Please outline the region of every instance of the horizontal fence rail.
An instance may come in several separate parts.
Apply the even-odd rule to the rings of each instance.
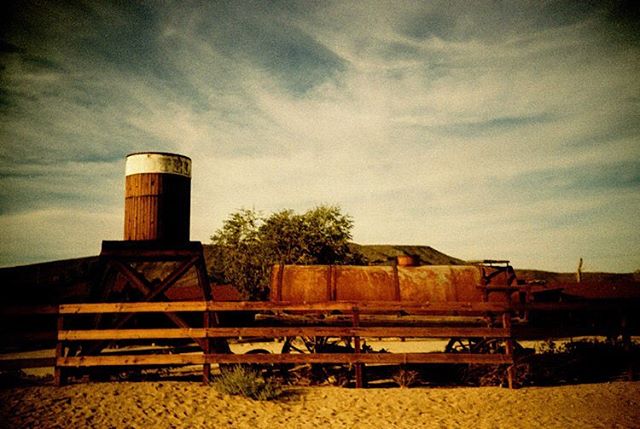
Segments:
[[[401,311],[408,313],[455,312],[493,312],[498,313],[509,311],[511,307],[507,303],[479,302],[420,303],[422,304],[395,302],[331,302],[296,304],[284,302],[256,302],[252,301],[224,302],[202,301],[190,301],[188,302],[156,302],[122,303],[72,304],[64,304],[59,307],[59,314],[115,313],[168,312],[216,312],[271,311],[308,312],[331,312],[336,311],[349,313],[356,311],[362,314],[371,314]]]
[[[57,359],[57,365],[67,367],[115,366],[132,365],[200,365],[209,363],[238,364],[327,364],[355,364],[359,363],[376,364],[462,363],[489,364],[507,364],[513,362],[512,358],[503,354],[435,353],[313,353],[311,354],[249,354],[237,355],[233,354],[165,355],[133,355],[62,357]]]
[[[0,370],[6,371],[17,370],[27,368],[43,368],[54,367],[57,363],[56,358],[52,357],[46,357],[44,358],[20,358],[4,359],[0,359]]]
[[[3,345],[45,342],[56,345],[56,358],[14,358],[0,359],[0,370],[54,366],[56,384],[62,384],[64,372],[72,368],[105,367],[203,365],[203,380],[209,380],[211,364],[342,364],[355,365],[357,386],[362,385],[362,366],[376,364],[485,364],[509,366],[508,381],[512,384],[513,342],[515,337],[531,335],[553,337],[555,332],[562,333],[562,326],[511,326],[511,315],[528,312],[554,313],[585,312],[596,314],[600,312],[627,314],[637,310],[637,300],[592,300],[579,302],[509,304],[505,302],[354,302],[340,301],[311,303],[265,302],[227,302],[205,301],[101,303],[64,304],[59,306],[17,307],[0,307],[0,317],[5,328],[0,336]],[[213,352],[212,343],[226,339],[259,340],[293,337],[308,338],[322,337],[350,339],[354,343],[353,352],[323,353],[237,354]],[[387,353],[365,352],[360,341],[365,338],[448,338],[494,340],[499,344],[500,351],[488,353]],[[170,344],[174,352],[177,344],[197,345],[199,352],[166,354],[166,349],[145,350],[140,355],[123,348],[116,353],[106,353],[98,345],[110,344],[153,343],[156,339]],[[132,329],[125,322],[138,314],[153,314],[168,316],[176,327],[162,328],[153,327]],[[18,321],[32,316],[53,322],[49,332],[43,326],[21,325]],[[216,325],[217,316],[234,312],[232,319],[243,321],[235,326]],[[125,321],[91,329],[85,324],[90,319]],[[184,321],[200,318],[204,322],[199,326],[192,326]],[[198,317],[180,318],[181,313],[193,313]],[[405,324],[401,326],[383,326],[390,321]],[[438,317],[438,322],[427,320],[424,315]],[[247,320],[260,321],[255,325],[245,326]],[[589,331],[591,327],[585,325],[585,336]],[[75,353],[66,353],[73,346]]]
[[[198,328],[148,329],[107,329],[85,330],[66,330],[58,332],[58,340],[63,341],[126,339],[161,339],[200,338],[267,337],[284,337],[304,336],[313,337],[351,337],[358,336],[362,337],[435,338],[447,338],[454,337],[477,338],[487,337],[494,338],[510,338],[510,330],[502,328],[446,328],[398,327],[321,327],[307,326],[305,327],[250,327],[236,328],[232,327],[216,328]]]
[[[510,306],[500,302],[449,302],[425,303],[383,302],[326,302],[318,303],[228,302],[197,301],[193,302],[156,302],[68,304],[59,306],[56,357],[56,384],[64,383],[63,371],[70,368],[146,366],[203,365],[203,380],[208,381],[211,364],[343,364],[354,365],[356,372],[356,386],[363,386],[362,368],[366,364],[391,364],[395,365],[444,363],[453,364],[487,364],[500,365],[513,363],[511,337]],[[361,338],[490,338],[505,341],[505,353],[389,353],[363,352]],[[327,337],[353,340],[354,348],[348,352],[328,353],[314,350],[308,353],[250,354],[216,353],[211,350],[211,341],[236,338],[295,338],[309,338]],[[64,329],[64,318],[86,315],[122,314],[126,317],[141,313],[160,313],[168,316],[187,312],[204,314],[204,327],[194,327],[129,329],[119,325],[109,329]],[[109,354],[65,356],[63,352],[65,344],[76,342],[90,343],[141,340],[172,340],[192,339],[202,346],[200,353],[182,354],[151,353],[147,354]],[[319,313],[346,316],[350,326],[322,326],[320,322],[303,326],[212,326],[212,315],[227,312],[245,313],[244,323],[255,314],[269,313],[275,316],[270,321],[278,321],[278,315]],[[503,327],[445,325],[439,326],[360,326],[360,315],[403,315],[449,314],[452,319],[466,317],[472,314],[497,317]]]
[[[58,306],[34,306],[0,307],[0,316],[16,316],[74,314],[121,313],[166,312],[199,312],[210,311],[219,312],[242,311],[279,311],[302,312],[333,311],[349,312],[356,309],[362,314],[375,314],[379,312],[403,311],[407,313],[420,312],[429,313],[445,312],[492,312],[499,313],[507,311],[538,311],[542,312],[611,310],[637,308],[637,302],[606,301],[608,300],[596,301],[562,302],[544,302],[520,304],[514,304],[486,302],[415,303],[407,302],[341,302],[294,304],[283,302],[276,303],[266,302],[226,302],[204,301],[106,303],[63,304]]]

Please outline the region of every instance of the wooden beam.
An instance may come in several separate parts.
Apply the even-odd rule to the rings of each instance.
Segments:
[[[202,301],[187,301],[183,302],[147,302],[125,303],[107,303],[85,304],[66,304],[60,305],[60,314],[81,314],[104,313],[128,313],[159,312],[200,312],[205,311],[207,307],[206,302]]]
[[[188,272],[190,268],[194,266],[200,259],[200,255],[197,254],[185,261],[173,271],[155,287],[152,287],[147,280],[129,266],[118,261],[122,270],[127,270],[133,275],[137,277],[140,282],[139,286],[143,289],[146,288],[147,290],[144,297],[145,301],[152,301],[159,296],[163,296],[166,291],[173,286],[175,282]]]
[[[128,259],[134,261],[145,261],[149,260],[162,261],[174,261],[178,258],[186,258],[202,251],[202,247],[197,245],[182,249],[150,248],[144,248],[136,245],[135,241],[133,246],[128,246],[126,241],[121,245],[117,242],[111,242],[117,246],[111,245],[103,241],[100,257],[119,257]]]
[[[375,364],[397,364],[442,363],[505,364],[513,362],[513,358],[502,354],[439,353],[363,353],[359,354],[351,353],[317,353],[315,354],[249,354],[240,355],[228,354],[212,354],[206,356],[208,362],[215,363],[256,363],[265,364],[294,363],[298,364],[311,363],[321,364],[326,363],[337,363],[354,364],[358,363]]]
[[[116,259],[112,260],[114,267],[129,280],[134,287],[138,288],[144,296],[143,298],[146,303],[160,297],[166,299],[165,292],[168,289],[194,265],[200,259],[200,254],[196,254],[186,261],[185,261],[178,267],[158,285],[154,288],[148,280],[130,266]],[[163,314],[181,328],[188,329],[189,325],[179,316],[174,312],[165,311]],[[115,329],[121,328],[127,321],[133,317],[132,313],[122,317],[113,324]],[[203,349],[205,349],[205,344],[198,338],[194,338]],[[95,346],[90,351],[91,354],[99,347]]]
[[[116,272],[122,275],[130,282],[132,286],[139,290],[142,294],[146,294],[152,287],[151,283],[141,274],[135,270],[129,265],[117,259],[112,259],[110,262],[116,270]]]
[[[435,312],[503,312],[511,309],[507,303],[481,302],[445,302],[429,303],[395,302],[381,301],[359,302],[344,301],[312,303],[260,302],[241,301],[239,302],[207,302],[207,308],[211,311],[298,311],[302,312],[333,311],[341,311],[347,313],[357,311],[361,314],[369,314],[381,312],[404,312],[408,313]]]
[[[500,328],[442,328],[436,327],[432,328],[414,327],[334,327],[307,326],[303,327],[260,327],[238,328],[207,328],[207,336],[212,337],[282,337],[305,336],[340,337],[377,337],[434,338],[466,337],[473,338],[489,337],[494,338],[506,338],[510,336],[509,330]]]
[[[62,341],[144,339],[212,338],[257,337],[273,337],[271,338],[302,336],[342,337],[373,337],[377,338],[392,337],[415,338],[449,338],[454,337],[477,338],[487,337],[492,338],[506,338],[510,337],[508,329],[496,328],[436,328],[402,327],[321,327],[307,326],[305,327],[249,327],[237,328],[233,327],[197,328],[137,329],[66,330],[58,332],[57,340]]]
[[[56,360],[59,367],[81,367],[104,366],[166,365],[185,365],[194,364],[201,365],[205,363],[205,358],[204,354],[182,355],[160,354],[162,355],[123,355],[105,356],[106,355],[97,356],[61,357]]]
[[[325,312],[338,311],[350,313],[356,310],[363,314],[382,312],[428,313],[433,312],[507,312],[510,308],[507,304],[483,302],[473,303],[469,302],[425,303],[420,304],[396,302],[331,302],[296,304],[284,302],[277,303],[269,302],[240,301],[236,302],[194,301],[184,301],[182,302],[147,302],[125,303],[73,304],[66,304],[60,305],[60,314],[107,313],[167,312],[235,311],[281,311],[304,312]]]
[[[172,355],[168,354],[154,355],[84,356],[76,357],[59,357],[56,364],[60,367],[122,366],[151,365],[201,365],[207,363],[247,364],[306,364],[340,363],[349,364],[363,363],[370,364],[418,364],[422,363],[477,364],[506,364],[513,363],[512,357],[501,354],[434,353],[373,353],[359,354],[320,353],[316,354],[245,354],[241,355],[229,354],[214,354]]]
[[[0,316],[29,316],[39,314],[47,315],[48,314],[54,315],[58,314],[58,305],[41,305],[39,306],[22,306],[0,307]]]
[[[167,339],[196,338],[206,338],[206,331],[202,328],[172,328],[168,329],[109,329],[87,330],[67,330],[58,332],[58,341],[64,341],[118,340],[129,339]]]
[[[285,302],[260,302],[248,301],[226,302],[204,301],[182,301],[180,302],[146,302],[124,303],[70,304],[63,304],[59,306],[59,311],[64,314],[111,313],[166,312],[238,311],[280,311],[303,312],[327,312],[338,311],[350,314],[355,308],[362,314],[369,314],[403,312],[410,314],[424,314],[444,312],[465,313],[490,312],[500,313],[512,310],[517,311],[543,311],[600,310],[624,308],[635,306],[638,302],[592,302],[540,303],[532,303],[524,305],[516,304],[512,307],[505,303],[479,302],[445,302],[431,303],[379,302],[329,302],[296,304]],[[43,314],[55,314],[55,307],[43,308]],[[16,314],[25,314],[29,309],[16,310]],[[10,309],[2,309],[5,313],[10,315],[15,312]]]
[[[54,367],[56,362],[56,358],[52,357],[46,358],[37,358],[15,359],[0,359],[0,370],[11,370],[27,368]]]
[[[45,342],[50,343],[56,340],[56,331],[53,326],[49,331],[5,331],[0,334],[0,344],[5,347],[16,344],[37,343]]]

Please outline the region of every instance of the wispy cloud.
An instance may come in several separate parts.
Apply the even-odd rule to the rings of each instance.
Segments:
[[[517,266],[571,271],[581,255],[590,270],[633,270],[639,268],[640,150],[640,44],[636,10],[624,3],[538,2],[506,3],[499,7],[486,3],[416,2],[197,2],[190,5],[69,1],[57,3],[22,2],[16,5],[0,46],[0,224],[3,237],[1,265],[96,253],[100,240],[120,238],[124,155],[139,150],[178,151],[194,158],[192,238],[206,241],[229,212],[244,206],[268,211],[289,208],[303,210],[324,202],[339,204],[356,219],[355,241],[428,244],[461,258],[510,257]]]

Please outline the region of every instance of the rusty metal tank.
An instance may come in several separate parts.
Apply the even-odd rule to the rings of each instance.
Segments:
[[[478,265],[411,266],[362,266],[322,265],[312,266],[290,265],[277,265],[272,268],[271,279],[270,300],[277,302],[306,303],[334,301],[384,301],[422,303],[449,302],[504,302],[510,299],[509,295],[516,283],[514,271],[510,266],[489,266]]]
[[[125,210],[124,239],[133,241],[148,240],[170,243],[185,243],[189,241],[190,219],[191,159],[183,155],[158,152],[143,152],[128,155],[126,161]]]

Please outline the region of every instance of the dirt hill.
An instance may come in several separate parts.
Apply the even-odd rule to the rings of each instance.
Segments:
[[[377,265],[386,264],[393,260],[398,256],[405,255],[414,257],[420,265],[460,265],[465,263],[465,261],[445,254],[428,246],[406,245],[361,245],[352,243],[351,247],[353,251],[358,251],[366,257],[370,265]]]

